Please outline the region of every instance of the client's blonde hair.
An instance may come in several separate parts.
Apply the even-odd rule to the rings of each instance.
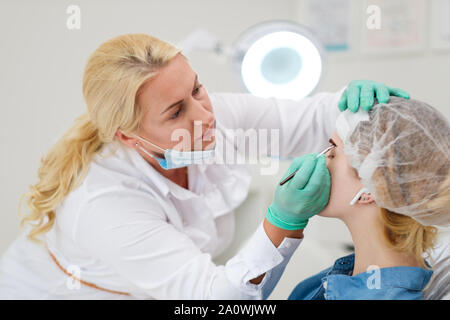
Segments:
[[[432,226],[424,226],[411,217],[393,212],[383,208],[380,208],[381,217],[384,224],[384,239],[390,247],[402,253],[413,254],[420,265],[425,268],[429,268],[423,259],[429,257],[431,251],[436,244],[437,228]],[[430,200],[433,206],[444,207],[449,205],[450,194],[447,188],[438,193],[443,196]],[[447,179],[435,187],[441,189],[450,184],[450,174]],[[421,188],[420,185],[416,187]]]
[[[426,257],[429,256],[431,250],[435,245],[437,230],[434,226],[424,226],[412,218],[407,216],[395,213],[383,208],[380,208],[381,217],[384,224],[384,239],[388,245],[390,247],[399,252],[409,255],[413,255],[422,268],[428,268],[424,259],[424,252]]]

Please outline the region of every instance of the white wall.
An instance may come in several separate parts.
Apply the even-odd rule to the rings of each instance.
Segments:
[[[184,1],[180,0],[148,1],[80,1],[21,1],[0,4],[0,28],[1,32],[0,55],[0,90],[3,99],[2,108],[3,113],[0,140],[2,155],[0,165],[0,200],[2,204],[0,231],[0,255],[18,233],[17,207],[19,198],[29,185],[36,182],[39,159],[85,109],[81,91],[81,82],[84,65],[89,54],[102,42],[118,34],[137,32],[148,33],[175,43],[183,39],[192,30],[203,26],[229,44],[246,28],[261,21],[273,19],[298,19],[299,2],[292,0],[231,0],[223,1],[201,0]],[[377,57],[366,57],[358,55],[350,58],[327,58],[324,75],[317,91],[339,89],[353,79],[375,79],[405,89],[415,98],[426,101],[440,110],[450,119],[450,101],[448,79],[450,72],[450,56],[449,52],[437,54],[426,48],[422,53]],[[347,252],[342,246],[350,240],[347,232],[339,222],[316,217],[311,223],[302,247],[296,252],[281,281],[271,298],[285,299],[295,285],[303,278],[329,266],[332,261]],[[270,201],[276,182],[288,166],[284,162],[277,177],[255,177],[249,199],[237,212],[238,223],[236,240],[228,252],[216,261],[224,261],[231,255],[261,220]],[[220,63],[211,55],[199,53],[191,55],[191,62],[209,91],[240,91],[227,63]],[[66,7],[75,3],[81,7],[81,30],[69,31],[66,27]],[[333,230],[327,239],[324,230]],[[261,185],[274,187],[261,189]]]

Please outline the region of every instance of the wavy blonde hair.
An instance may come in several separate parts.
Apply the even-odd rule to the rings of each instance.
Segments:
[[[383,235],[384,233],[384,240],[389,247],[399,252],[414,256],[417,261],[422,268],[428,268],[424,260],[424,255],[429,258],[431,250],[435,247],[437,232],[437,228],[432,226],[424,226],[412,218],[407,216],[395,213],[383,208],[380,208],[381,218],[384,225]]]
[[[82,182],[91,161],[94,156],[101,148],[103,144],[111,142],[115,139],[115,132],[120,128],[123,133],[128,134],[138,131],[144,109],[137,105],[136,99],[144,83],[155,76],[160,68],[168,64],[181,51],[173,45],[146,34],[125,34],[113,38],[100,45],[90,56],[85,67],[82,90],[87,107],[87,112],[76,119],[75,123],[60,139],[41,160],[41,165],[38,171],[38,181],[35,185],[31,185],[29,191],[22,196],[19,203],[19,216],[21,216],[21,202],[26,199],[30,212],[22,217],[20,224],[21,230],[27,224],[32,227],[27,237],[34,242],[42,243],[39,236],[49,231],[53,226],[55,219],[55,209],[66,196]]]

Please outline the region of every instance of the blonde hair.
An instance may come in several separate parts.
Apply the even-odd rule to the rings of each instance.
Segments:
[[[136,98],[145,82],[156,75],[158,70],[172,60],[181,51],[174,46],[151,36],[144,34],[125,34],[113,38],[100,45],[91,55],[88,60],[84,71],[82,92],[87,106],[87,113],[77,118],[73,127],[69,129],[41,160],[41,165],[38,171],[38,183],[30,186],[30,190],[21,197],[19,205],[19,216],[21,216],[21,203],[26,197],[30,212],[22,218],[20,224],[22,229],[26,223],[32,227],[28,235],[28,239],[41,243],[38,237],[51,229],[55,220],[55,209],[62,200],[66,196],[82,182],[92,159],[105,143],[113,142],[117,128],[126,134],[136,132],[139,128],[144,109],[137,105]]]
[[[435,245],[437,233],[437,228],[430,226],[424,226],[412,218],[404,215],[395,213],[383,208],[380,208],[381,217],[384,227],[383,234],[385,243],[391,248],[399,252],[414,256],[417,261],[422,268],[428,268],[425,262],[424,258],[430,256],[431,251]]]
[[[390,211],[384,208],[380,208],[381,217],[384,227],[383,233],[385,242],[392,248],[399,252],[414,255],[421,267],[428,268],[423,258],[429,258],[431,254],[431,250],[435,247],[438,231],[437,227],[431,226],[425,226],[420,223],[411,217]],[[440,191],[435,193],[442,195],[428,201],[428,206],[433,208],[436,207],[448,207],[449,203],[450,195],[448,186],[450,182],[450,173],[446,179],[434,187]],[[417,193],[412,190],[403,190],[411,192],[410,197]],[[421,188],[419,185],[414,188]]]

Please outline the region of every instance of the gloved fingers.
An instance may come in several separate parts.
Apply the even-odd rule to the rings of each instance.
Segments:
[[[291,163],[288,169],[285,173],[280,182],[287,178],[289,175],[301,167],[303,163],[307,158],[312,157],[310,158],[315,158],[317,157],[317,153],[310,153],[312,154],[307,154],[300,157],[294,159]]]
[[[289,188],[293,188],[297,190],[299,189],[303,189],[307,185],[314,170],[317,162],[315,157],[310,157],[306,158],[302,165],[297,172],[290,182]]]
[[[317,160],[316,166],[314,171],[312,174],[307,187],[309,193],[314,194],[321,194],[323,189],[330,185],[330,175],[327,167],[326,166],[326,159],[325,155],[321,155]]]
[[[388,88],[388,87],[383,84],[379,84],[375,85],[376,96],[378,100],[379,103],[385,103],[389,102],[390,98],[390,94]]]
[[[348,90],[347,96],[348,102],[348,107],[351,112],[355,112],[357,111],[359,107],[360,91],[360,87],[356,85],[350,85],[347,90]]]
[[[401,89],[397,88],[389,88],[390,95],[400,97],[406,99],[410,99],[410,97],[409,93]]]
[[[347,89],[345,89],[341,96],[339,101],[338,103],[338,107],[341,112],[346,110],[347,108],[347,102],[348,104],[347,95]]]
[[[363,110],[368,111],[371,109],[374,103],[374,94],[375,96],[374,88],[373,84],[369,82],[370,83],[364,83],[362,86],[360,96],[360,105]]]
[[[286,178],[297,169],[301,166],[304,161],[304,158],[300,157],[299,158],[295,158],[291,163],[288,169],[285,173],[280,181],[282,181]]]

